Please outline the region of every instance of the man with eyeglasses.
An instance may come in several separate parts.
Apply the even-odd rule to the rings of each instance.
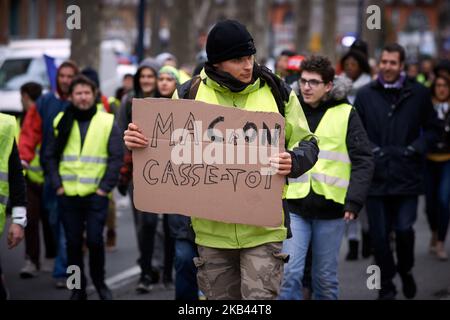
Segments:
[[[338,280],[337,276],[339,249],[343,236],[346,222],[356,218],[364,203],[373,172],[373,161],[368,138],[357,113],[348,102],[346,96],[351,86],[344,78],[338,78],[333,82],[335,72],[329,60],[321,56],[313,56],[303,61],[301,65],[300,89],[301,93],[300,100],[310,129],[319,139],[319,159],[312,169],[298,178],[289,178],[289,189],[287,195],[291,220],[292,238],[284,241],[283,252],[288,253],[291,259],[285,266],[285,272],[279,299],[303,299],[302,280],[304,275],[306,255],[310,244],[312,251],[312,290],[314,299],[338,299]]]

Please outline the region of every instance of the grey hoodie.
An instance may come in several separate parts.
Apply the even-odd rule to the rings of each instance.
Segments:
[[[145,68],[149,68],[157,75],[161,67],[161,66],[155,59],[151,58],[146,58],[140,63],[138,68],[134,76],[133,82],[134,86],[133,91],[128,94],[122,99],[121,104],[119,116],[119,125],[121,132],[125,131],[131,121],[132,117],[131,111],[132,103],[132,98],[143,98],[144,96],[139,80],[141,72]],[[152,96],[156,96],[156,88],[154,93]]]

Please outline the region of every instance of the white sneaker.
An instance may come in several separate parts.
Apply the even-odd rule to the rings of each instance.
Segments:
[[[25,265],[21,270],[20,273],[20,277],[23,279],[32,278],[37,276],[38,274],[38,270],[35,264],[30,260],[26,260]]]
[[[49,273],[53,272],[55,259],[53,258],[45,258],[43,262],[42,262],[40,267],[40,271],[47,273]]]
[[[55,287],[58,289],[65,289],[67,288],[66,279],[66,278],[59,278],[55,279]]]

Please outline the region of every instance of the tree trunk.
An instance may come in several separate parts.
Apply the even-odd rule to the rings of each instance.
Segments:
[[[310,36],[310,23],[311,19],[310,19],[312,11],[311,0],[294,0],[294,12],[296,19],[295,18],[296,27],[295,25],[296,33],[296,42],[295,46],[298,53],[302,54],[306,54],[309,46]]]
[[[323,35],[322,39],[323,43],[323,52],[330,60],[334,65],[336,61],[336,5],[337,0],[323,0]]]
[[[169,47],[171,52],[177,57],[179,66],[195,61],[195,53],[196,39],[197,35],[194,29],[192,6],[191,1],[181,0],[173,0],[173,7],[169,9],[170,15],[170,43]]]
[[[268,12],[269,4],[269,0],[256,0],[254,10],[254,22],[250,27],[254,27],[249,30],[253,37],[257,51],[258,60],[263,59],[267,59],[269,55],[269,38],[268,40],[269,32]]]
[[[100,61],[101,29],[101,25],[102,17],[101,2],[89,0],[76,1],[81,10],[81,30],[74,29],[71,33],[71,59],[75,61],[81,68],[89,66],[99,71]]]
[[[230,19],[236,19],[238,15],[237,0],[227,0],[226,3],[225,13],[225,17],[229,18]],[[247,5],[249,1],[246,1]]]
[[[161,52],[161,43],[159,35],[160,28],[160,24],[161,20],[160,19],[162,11],[162,0],[151,0],[150,3],[149,8],[151,16],[151,27],[150,52],[150,56],[155,56]]]
[[[269,29],[268,16],[269,0],[256,0],[238,1],[233,0],[228,2],[228,13],[226,17],[237,20],[246,26],[248,30],[254,38],[255,45],[257,49],[257,56],[260,58],[268,58],[268,37]]]

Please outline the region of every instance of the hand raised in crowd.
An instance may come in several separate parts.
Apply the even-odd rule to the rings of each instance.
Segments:
[[[7,240],[9,250],[17,246],[24,237],[24,228],[20,225],[13,223],[12,223],[9,228]]]
[[[27,161],[23,160],[21,160],[22,167],[25,169],[28,169],[29,167],[29,163]]]
[[[108,195],[108,193],[100,189],[97,189],[96,192],[96,194],[103,197],[107,197]]]
[[[134,124],[130,123],[127,130],[125,130],[124,135],[124,140],[126,147],[130,150],[136,148],[144,148],[148,146],[148,139],[143,135],[141,130]]]
[[[347,221],[354,220],[355,218],[355,214],[351,212],[346,211],[344,215],[344,220]]]
[[[64,195],[64,191],[65,192],[63,187],[59,187],[56,192],[57,196],[61,196]]]
[[[284,152],[279,154],[275,155],[270,158],[270,164],[272,167],[277,169],[277,174],[279,174],[283,176],[286,176],[290,174],[292,167],[292,161],[290,153],[286,152]]]

